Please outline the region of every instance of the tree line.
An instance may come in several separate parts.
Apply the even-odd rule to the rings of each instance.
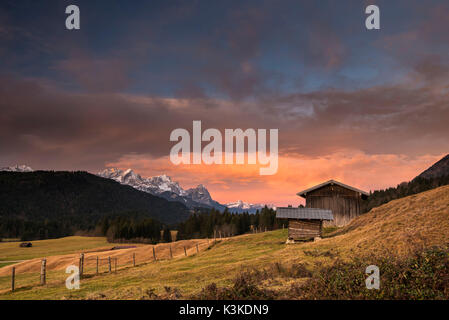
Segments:
[[[122,217],[110,218],[104,218],[98,223],[95,229],[95,235],[100,236],[106,236],[109,242],[138,242],[155,244],[161,242],[171,242],[172,240],[170,228],[167,226],[154,219],[148,218],[142,220]]]
[[[187,220],[177,225],[178,234],[177,239],[207,238],[212,238],[219,235],[229,236],[233,236],[255,231],[260,230],[273,230],[282,227],[282,222],[276,218],[276,211],[266,206],[254,214],[246,212],[242,213],[231,213],[227,208],[222,212],[212,209],[208,212],[196,212],[190,216]]]
[[[266,230],[273,230],[278,228],[283,225],[275,217],[276,213],[275,210],[266,207],[254,214],[246,213],[231,213],[227,208],[223,212],[213,209],[208,210],[204,209],[193,212],[187,220],[181,223],[169,226],[161,223],[153,219],[134,219],[121,216],[113,218],[105,218],[100,221],[91,235],[104,236],[111,242],[139,242],[148,243],[171,242],[172,238],[171,230],[177,230],[176,240],[182,240],[196,238],[212,238],[215,236],[233,236],[255,231]]]
[[[417,177],[409,182],[404,182],[399,184],[395,187],[388,188],[384,190],[378,190],[371,192],[367,200],[363,202],[362,212],[369,212],[372,208],[377,207],[390,201],[436,188],[445,185],[449,185],[449,175],[446,176],[439,177],[427,179],[427,178]]]

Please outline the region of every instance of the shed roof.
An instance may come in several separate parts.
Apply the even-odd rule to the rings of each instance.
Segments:
[[[302,219],[323,220],[333,220],[332,210],[313,208],[302,208],[282,207],[278,207],[276,211],[276,218]]]
[[[297,193],[297,195],[305,198],[305,197],[307,193],[315,190],[330,184],[333,184],[338,185],[342,187],[359,193],[366,196],[369,196],[369,193],[351,186],[347,185],[335,180],[330,180],[325,182]]]

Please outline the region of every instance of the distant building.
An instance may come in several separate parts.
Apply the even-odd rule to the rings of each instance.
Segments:
[[[288,219],[288,236],[287,243],[304,240],[311,240],[321,238],[323,221],[329,221],[333,219],[331,210],[311,208],[294,208],[290,207],[278,207],[276,213],[276,218],[283,219]]]
[[[355,188],[334,180],[330,180],[328,181],[297,193],[297,195],[306,199],[306,208],[318,208],[331,210],[333,215],[333,221],[329,222],[326,222],[326,225],[339,226],[343,226],[349,223],[354,218],[361,214],[361,207],[362,201],[367,199],[368,193],[359,189]]]

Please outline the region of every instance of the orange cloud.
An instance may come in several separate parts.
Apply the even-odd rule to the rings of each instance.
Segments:
[[[297,192],[329,179],[335,179],[367,191],[394,186],[404,181],[408,181],[445,155],[427,155],[414,157],[392,154],[379,154],[371,155],[357,150],[347,150],[325,156],[313,157],[304,157],[280,156],[279,161],[279,169],[276,175],[268,176],[259,176],[259,165],[173,165],[167,157],[155,158],[137,154],[124,156],[115,162],[107,163],[107,167],[132,168],[143,176],[152,176],[164,173],[170,176],[185,188],[193,187],[200,183],[205,184],[214,199],[222,203],[226,203],[240,199],[249,202],[274,204],[278,206],[284,206],[288,204],[299,205],[304,201],[296,195]]]

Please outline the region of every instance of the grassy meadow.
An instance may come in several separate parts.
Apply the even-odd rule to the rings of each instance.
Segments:
[[[20,242],[0,242],[0,261],[7,261],[26,260],[41,257],[45,257],[78,252],[84,252],[92,249],[105,248],[109,248],[115,246],[107,241],[105,237],[88,237],[72,236],[58,239],[43,240],[31,241],[33,246],[29,248],[23,248],[19,247]]]
[[[344,228],[326,230],[323,240],[286,245],[287,229],[233,237],[211,245],[201,241],[202,248],[197,254],[193,246],[186,258],[181,250],[182,242],[175,242],[173,246],[179,243],[174,259],[165,259],[155,262],[148,259],[141,261],[134,268],[128,258],[126,265],[120,265],[117,273],[107,274],[104,265],[100,275],[94,275],[95,271],[91,265],[86,268],[86,276],[81,282],[81,290],[66,290],[64,283],[67,276],[62,269],[51,270],[48,275],[48,283],[44,286],[39,286],[39,273],[17,274],[17,291],[9,292],[10,275],[0,273],[0,299],[125,299],[240,298],[281,298],[292,299],[303,298],[318,299],[324,297],[330,299],[368,298],[395,299],[407,298],[416,299],[436,299],[449,297],[449,257],[449,185],[405,198],[392,201],[357,218]],[[384,275],[382,289],[377,291],[364,288],[365,268],[370,264],[379,265]],[[130,256],[134,251],[139,253],[150,252],[150,246],[124,250],[122,255]],[[66,252],[64,246],[56,245],[52,252]],[[104,245],[104,239],[97,238],[99,248]],[[91,241],[96,238],[84,238]]]

